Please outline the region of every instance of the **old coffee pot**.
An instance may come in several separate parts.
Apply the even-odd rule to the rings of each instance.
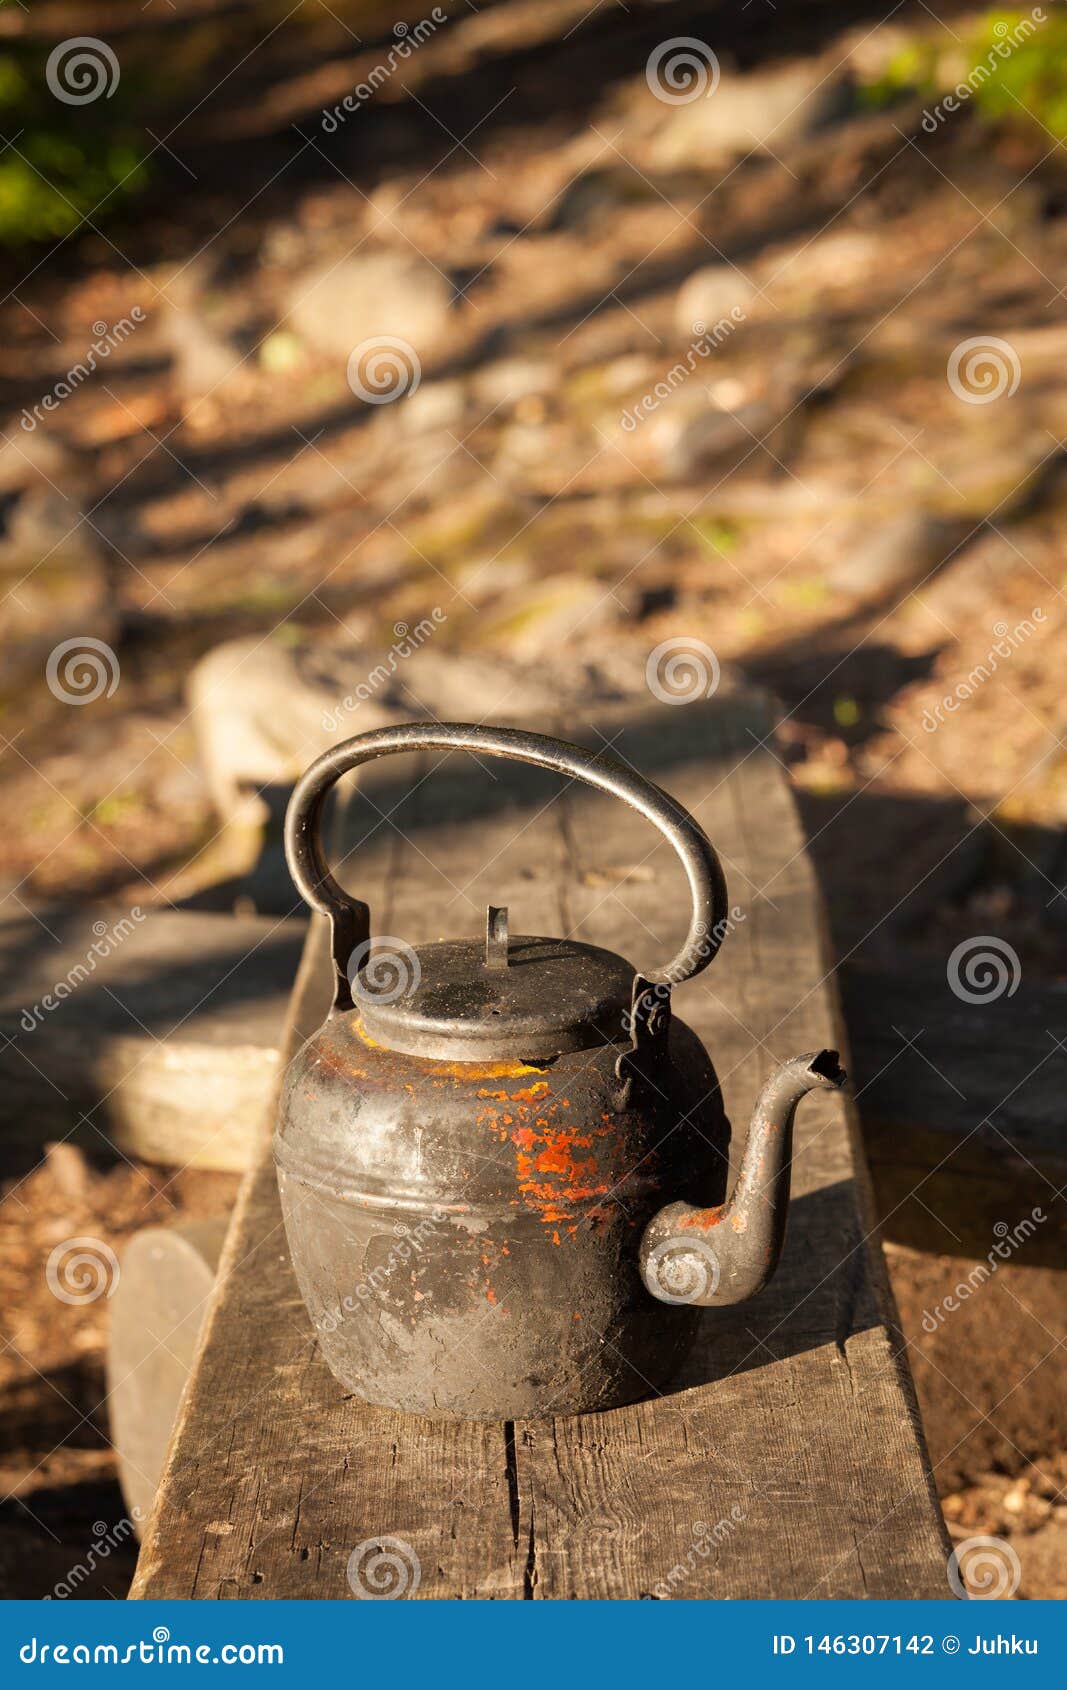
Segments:
[[[803,1094],[845,1081],[833,1050],[796,1057],[772,1074],[757,1102],[736,1184],[726,1200],[729,1130],[713,1065],[697,1037],[671,1011],[671,988],[709,965],[727,926],[726,886],[715,850],[690,814],[623,764],[546,737],[515,730],[435,723],[398,726],[359,735],[320,756],[296,786],[285,823],[288,863],[304,900],[331,920],[335,998],[329,1017],[291,1062],[281,1102],[274,1149],[292,1263],[326,1361],[343,1387],[372,1403],[428,1415],[506,1420],[612,1407],[669,1387],[706,1307],[739,1302],[758,1292],[774,1271],[784,1236],[793,1117]],[[373,759],[397,752],[456,749],[532,763],[599,788],[642,813],[675,846],[688,878],[693,910],[685,943],[666,969],[645,975],[611,952],[564,938],[509,934],[506,910],[489,909],[485,937],[425,944],[380,966],[371,945],[369,908],[345,895],[327,865],[320,837],[324,800],[339,776]]]

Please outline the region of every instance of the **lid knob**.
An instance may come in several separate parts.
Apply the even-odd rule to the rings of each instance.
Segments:
[[[509,936],[507,907],[497,907],[489,905],[487,910],[485,957],[485,966],[491,970],[501,970],[508,968],[508,948]]]

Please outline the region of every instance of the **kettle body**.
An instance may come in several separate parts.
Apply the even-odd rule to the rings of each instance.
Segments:
[[[645,1227],[670,1198],[720,1202],[726,1188],[729,1132],[711,1062],[694,1034],[675,1017],[657,1073],[621,1094],[615,1065],[628,1047],[620,1024],[618,1040],[545,1060],[449,1061],[391,1051],[365,1036],[357,1009],[330,1019],[300,1052],[287,1077],[275,1141],[281,1196],[293,1264],[324,1358],[341,1384],[369,1402],[428,1415],[513,1419],[610,1407],[667,1389],[692,1341],[700,1310],[681,1301],[669,1308],[649,1297],[639,1271],[639,1246]]]
[[[283,1088],[273,1146],[288,1246],[321,1353],[340,1385],[369,1403],[425,1415],[508,1420],[609,1408],[669,1389],[706,1308],[754,1296],[774,1270],[785,1232],[793,1115],[806,1092],[844,1083],[835,1052],[810,1053],[779,1065],[757,1100],[735,1187],[727,1197],[730,1133],[712,1061],[695,1035],[671,1013],[671,987],[708,966],[728,926],[725,880],[712,845],[684,808],[627,766],[552,739],[508,729],[426,723],[373,731],[331,749],[298,782],[285,821],[287,857],[301,895],[330,920],[335,1002],[325,1023],[292,1059]],[[692,913],[682,949],[658,974],[646,975],[617,954],[569,939],[509,935],[506,909],[489,908],[484,938],[375,952],[368,908],[339,888],[323,853],[320,828],[324,800],[339,775],[373,758],[408,750],[457,749],[529,761],[598,787],[641,811],[675,846],[687,875]]]

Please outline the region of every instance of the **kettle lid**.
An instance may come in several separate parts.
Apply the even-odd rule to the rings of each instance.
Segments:
[[[366,1034],[376,1042],[403,1054],[472,1062],[542,1059],[623,1038],[635,971],[624,959],[604,949],[560,938],[508,935],[506,910],[489,907],[486,940],[438,941],[408,953],[399,991],[395,970],[383,969],[384,985],[376,986],[375,959],[352,980],[353,1003]]]

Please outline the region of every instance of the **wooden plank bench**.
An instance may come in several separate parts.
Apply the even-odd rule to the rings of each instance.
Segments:
[[[945,1597],[947,1548],[877,1241],[849,1105],[819,1092],[800,1109],[789,1242],[776,1279],[756,1301],[710,1312],[682,1390],[612,1412],[512,1425],[430,1421],[370,1408],[343,1394],[321,1360],[288,1260],[269,1145],[246,1178],[229,1234],[194,1373],[184,1400],[131,1594],[138,1598],[349,1597],[346,1569],[355,1546],[400,1537],[418,1556],[420,1598]],[[648,824],[615,802],[527,767],[452,756],[431,768],[409,757],[371,766],[342,818],[344,881],[371,902],[375,929],[418,941],[477,932],[488,902],[510,904],[516,930],[569,933],[654,964],[679,943],[689,917],[680,868]],[[678,1009],[711,1048],[740,1147],[758,1085],[776,1059],[841,1040],[835,997],[824,954],[819,900],[794,809],[759,706],[743,697],[701,705],[604,714],[595,724],[543,721],[523,724],[614,751],[676,795],[705,827],[721,853],[739,919],[711,970],[677,992]],[[330,987],[324,931],[314,923],[294,993],[290,1050],[324,1017]]]

